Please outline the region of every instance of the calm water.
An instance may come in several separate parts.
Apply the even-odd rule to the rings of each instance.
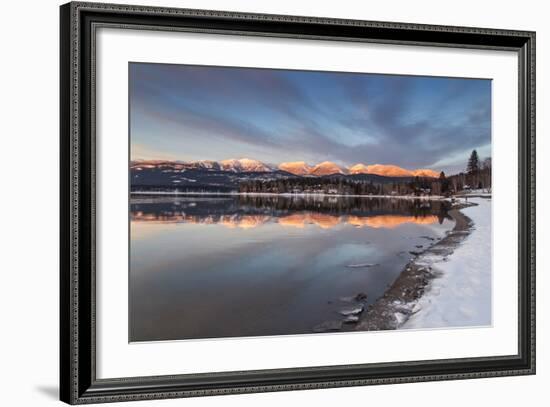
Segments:
[[[413,200],[337,197],[314,197],[187,196],[173,197],[131,198],[130,297],[130,341],[140,341],[311,333],[313,327],[326,321],[342,319],[338,312],[349,305],[344,298],[363,293],[367,295],[366,304],[374,302],[396,278],[411,257],[408,251],[418,251],[432,242],[429,238],[441,238],[453,225],[442,203]],[[349,267],[349,265],[375,264],[371,267]]]

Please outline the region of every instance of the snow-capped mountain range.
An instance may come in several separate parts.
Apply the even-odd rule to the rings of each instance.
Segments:
[[[381,164],[368,165],[361,163],[356,164],[346,168],[330,161],[325,161],[312,166],[303,161],[289,162],[282,163],[277,166],[269,165],[257,160],[246,158],[230,159],[219,161],[204,160],[188,162],[176,161],[150,160],[140,160],[131,162],[131,170],[140,171],[146,169],[155,169],[186,170],[188,169],[214,171],[224,171],[234,173],[265,173],[284,172],[299,176],[324,176],[338,174],[349,175],[364,174],[370,174],[387,177],[430,177],[435,178],[439,176],[439,173],[430,169],[421,169],[409,170],[398,166]]]
[[[260,161],[246,158],[239,159],[231,159],[220,161],[221,170],[236,172],[269,172],[273,171],[273,168],[265,164]]]

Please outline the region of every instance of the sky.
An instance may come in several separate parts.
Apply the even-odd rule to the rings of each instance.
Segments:
[[[328,160],[344,166],[356,164],[393,164],[409,169],[426,168],[453,173],[463,171],[471,151],[476,148],[481,158],[491,156],[491,81],[487,79],[474,79],[246,68],[163,64],[129,63],[130,140],[131,159],[208,160],[220,160],[232,158],[252,158],[270,164],[292,161],[304,161],[312,165]]]

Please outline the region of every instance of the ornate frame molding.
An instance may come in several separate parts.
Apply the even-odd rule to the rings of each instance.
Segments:
[[[61,5],[60,72],[61,213],[60,269],[60,366],[61,400],[71,404],[91,403],[320,388],[534,374],[535,370],[535,32],[522,31],[293,16],[77,2]],[[115,26],[119,28],[145,30],[167,30],[343,41],[352,41],[516,51],[519,57],[519,227],[519,354],[510,356],[358,365],[316,367],[186,375],[107,379],[96,379],[95,319],[95,29],[101,26]]]

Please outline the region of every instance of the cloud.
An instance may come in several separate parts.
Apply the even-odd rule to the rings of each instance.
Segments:
[[[356,163],[389,163],[412,168],[439,165],[448,157],[457,156],[468,150],[490,144],[491,116],[490,81],[386,75],[349,74],[341,73],[151,64],[130,65],[131,82],[132,140],[142,144],[143,148],[176,155],[202,154],[196,158],[224,159],[224,152],[257,158],[269,162],[293,160],[319,161],[329,159],[344,165]]]

